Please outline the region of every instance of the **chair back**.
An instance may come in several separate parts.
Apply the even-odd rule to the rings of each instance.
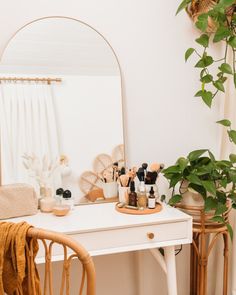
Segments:
[[[61,281],[60,284],[56,282],[57,289],[60,291],[56,293],[62,295],[65,294],[70,295],[70,274],[71,262],[75,259],[79,259],[82,265],[82,272],[81,281],[78,293],[80,295],[84,294],[83,290],[85,286],[85,280],[86,282],[86,295],[95,295],[95,268],[92,259],[87,251],[76,241],[67,235],[58,233],[36,228],[30,228],[27,233],[27,237],[32,238],[29,244],[29,248],[33,246],[33,239],[37,239],[37,240],[42,242],[43,248],[45,255],[44,273],[44,277],[42,293],[44,295],[53,295],[53,280],[52,269],[53,247],[57,245],[61,245],[63,250],[64,256],[63,261]],[[36,294],[36,290],[32,290],[32,295]]]

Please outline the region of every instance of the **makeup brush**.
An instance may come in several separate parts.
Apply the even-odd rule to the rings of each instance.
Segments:
[[[160,170],[160,164],[158,163],[152,163],[150,166],[150,171],[153,172],[155,171],[156,172]]]
[[[126,171],[125,167],[122,167],[119,171],[119,175],[123,175],[127,172]]]
[[[144,169],[141,167],[140,167],[137,172],[137,176],[139,180],[140,181],[144,180],[145,172],[144,174]]]
[[[145,179],[147,174],[147,170],[148,164],[147,163],[143,163],[142,166],[142,167],[144,170],[144,177]]]
[[[157,163],[153,163],[150,165],[150,169],[153,173],[155,171],[159,173],[164,167],[164,165],[162,162],[161,164]]]

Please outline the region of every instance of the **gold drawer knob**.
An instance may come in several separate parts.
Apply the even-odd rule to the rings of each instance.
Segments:
[[[154,233],[150,232],[148,234],[147,232],[147,237],[150,239],[154,239],[155,236]]]

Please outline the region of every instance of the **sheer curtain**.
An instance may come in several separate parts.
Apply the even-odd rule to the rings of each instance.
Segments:
[[[54,160],[59,157],[59,149],[55,113],[51,86],[45,83],[35,82],[5,82],[0,84],[0,104],[1,156],[2,182],[4,184],[24,182],[30,182],[27,171],[23,165],[23,160],[22,155],[26,153],[30,155],[33,154],[41,159],[45,156],[50,160]]]

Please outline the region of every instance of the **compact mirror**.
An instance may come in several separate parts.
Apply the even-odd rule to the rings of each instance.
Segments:
[[[121,75],[119,64],[114,51],[105,38],[93,28],[83,22],[65,17],[47,17],[32,22],[19,30],[10,40],[1,56],[0,69],[0,90],[1,158],[1,178],[2,184],[18,183],[20,182],[33,184],[39,193],[51,186],[54,192],[60,187],[66,190],[70,190],[77,204],[110,201],[115,201],[117,193],[111,183],[115,182],[114,161],[121,167],[124,163]],[[111,185],[105,197],[103,190],[104,183]]]

